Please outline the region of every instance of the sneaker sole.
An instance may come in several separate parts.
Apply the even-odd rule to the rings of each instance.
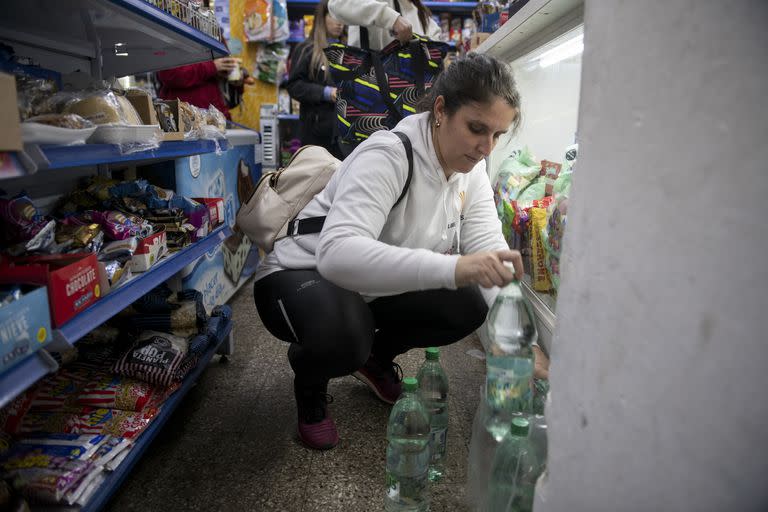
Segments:
[[[358,371],[351,374],[358,380],[362,382],[367,385],[372,392],[382,401],[390,405],[394,405],[395,401],[391,401],[383,396],[378,390],[376,386],[369,380],[365,376],[365,375]]]
[[[314,445],[305,440],[301,433],[302,432],[297,431],[297,436],[302,444],[307,448],[316,450],[320,451],[324,451],[329,450],[334,448],[338,445],[339,441],[338,438],[334,444],[321,446]]]

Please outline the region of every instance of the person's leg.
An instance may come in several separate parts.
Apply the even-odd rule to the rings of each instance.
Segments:
[[[394,403],[401,392],[400,381],[403,373],[394,361],[395,357],[413,347],[441,346],[455,342],[470,334],[482,324],[488,311],[487,305],[476,286],[454,290],[445,289],[413,292],[377,299],[369,303],[377,329],[371,355],[365,365],[355,372],[355,377],[366,383],[379,398],[388,403]]]
[[[373,319],[369,309],[359,294],[342,289],[323,279],[318,272],[311,270],[287,270],[270,274],[254,284],[254,300],[263,324],[276,337],[291,344],[288,353],[290,363],[295,373],[294,388],[299,416],[299,438],[312,448],[332,448],[339,441],[335,425],[327,414],[327,383],[330,378],[347,375],[364,364],[373,342]]]
[[[476,285],[453,290],[442,289],[412,292],[394,296],[380,298],[369,303],[377,330],[372,351],[378,359],[391,361],[394,357],[415,347],[443,346],[459,341],[473,332],[482,324],[488,314],[488,306]]]

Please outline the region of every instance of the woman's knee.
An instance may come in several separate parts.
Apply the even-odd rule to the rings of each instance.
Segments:
[[[482,325],[486,318],[489,308],[484,298],[476,285],[457,289],[456,292],[456,311],[461,312],[454,316],[455,321],[461,325],[456,325],[467,332],[471,333]]]

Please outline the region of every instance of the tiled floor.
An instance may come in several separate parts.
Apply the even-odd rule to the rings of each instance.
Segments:
[[[284,511],[288,512],[365,511],[383,510],[383,493],[387,419],[390,407],[376,399],[363,384],[351,377],[334,380],[328,389],[336,401],[330,406],[342,439],[338,447],[325,453],[305,449],[296,438],[296,414],[292,391],[292,374],[286,358],[287,345],[271,336],[263,327],[253,304],[251,286],[247,284],[231,301],[235,314],[235,354],[224,364],[217,356],[107,507],[111,511],[171,512],[191,510]],[[478,401],[485,363],[466,352],[481,348],[477,338],[471,337],[442,350],[442,360],[450,380],[450,418],[448,444],[448,473],[445,482],[432,486],[432,511],[463,511],[467,460],[472,421]],[[423,358],[422,350],[413,350],[398,359],[406,376],[415,374]]]

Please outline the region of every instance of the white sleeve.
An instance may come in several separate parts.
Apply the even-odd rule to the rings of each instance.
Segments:
[[[463,210],[464,220],[461,225],[461,254],[470,254],[479,252],[508,249],[508,245],[502,234],[501,225],[493,197],[493,192],[484,164],[470,172],[465,205]]]
[[[384,1],[374,0],[329,0],[328,7],[330,14],[335,18],[348,25],[356,25],[366,27],[375,26],[387,30],[391,29],[397,19],[400,15]]]
[[[392,207],[402,191],[407,177],[407,162],[402,142],[393,134],[386,133],[379,141],[371,141],[348,158],[341,172],[331,207],[327,215],[316,253],[317,267],[322,276],[341,287],[368,295],[384,295],[439,288],[455,289],[455,269],[458,255],[444,255],[425,249],[400,248],[377,241]]]
[[[441,32],[440,28],[430,15],[426,32],[424,35],[429,39],[435,41],[440,41]]]

